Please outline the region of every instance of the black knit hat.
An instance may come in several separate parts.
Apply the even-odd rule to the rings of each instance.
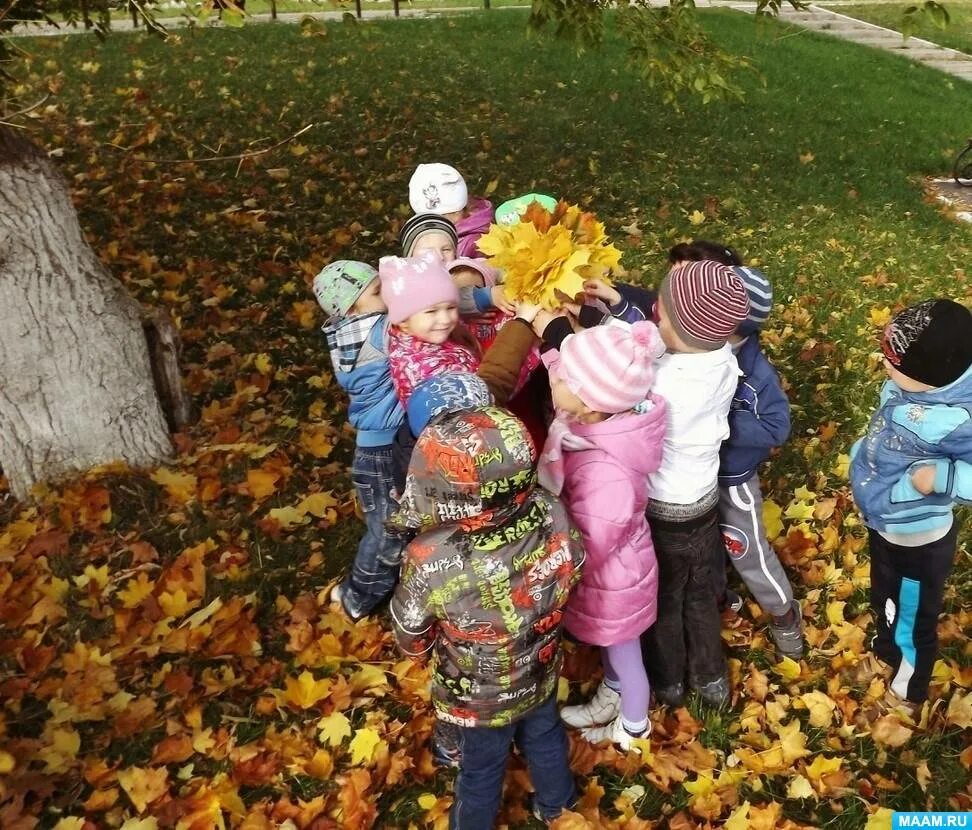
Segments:
[[[411,256],[411,251],[420,236],[431,231],[438,231],[447,234],[451,239],[454,245],[458,247],[458,237],[455,225],[448,219],[438,214],[425,213],[414,215],[404,223],[400,232],[400,241],[402,249],[402,255],[406,257]]]
[[[958,379],[972,366],[972,313],[966,307],[948,299],[925,300],[898,313],[886,327],[882,340],[882,349],[887,360],[900,372],[913,380],[935,387],[946,386]]]

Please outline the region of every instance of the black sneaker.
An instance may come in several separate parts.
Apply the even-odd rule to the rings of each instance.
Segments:
[[[742,597],[736,592],[727,589],[723,599],[722,610],[730,610],[737,614],[743,609],[744,602]]]
[[[682,681],[672,685],[663,687],[657,687],[652,690],[655,698],[658,703],[675,708],[682,706],[684,704],[685,690]]]

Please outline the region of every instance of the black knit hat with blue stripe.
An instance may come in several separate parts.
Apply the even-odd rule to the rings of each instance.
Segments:
[[[773,293],[772,286],[761,270],[752,267],[739,266],[731,268],[742,281],[749,299],[750,309],[746,319],[737,327],[737,333],[743,336],[748,336],[761,329],[768,317],[772,307]]]

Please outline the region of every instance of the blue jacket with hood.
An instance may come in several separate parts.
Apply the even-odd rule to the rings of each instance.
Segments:
[[[732,401],[729,416],[730,435],[722,444],[720,456],[719,485],[724,486],[739,485],[749,480],[762,462],[766,460],[773,448],[780,446],[787,440],[790,432],[790,410],[788,400],[781,386],[777,373],[761,349],[758,334],[751,334],[735,353],[742,376]]]
[[[866,435],[852,446],[850,474],[855,499],[867,525],[876,531],[891,534],[924,534],[946,529],[951,523],[954,502],[972,503],[972,369],[971,365],[960,378],[948,385],[923,392],[905,392],[889,379],[882,388],[879,407],[872,417]],[[925,496],[914,488],[910,477],[914,471],[931,463],[935,468],[934,492]]]

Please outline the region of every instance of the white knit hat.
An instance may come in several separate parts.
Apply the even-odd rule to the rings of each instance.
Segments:
[[[467,186],[461,174],[454,168],[449,165],[438,163],[418,164],[409,182],[409,202],[414,213],[434,213],[442,215],[459,211],[466,207],[468,199]]]

